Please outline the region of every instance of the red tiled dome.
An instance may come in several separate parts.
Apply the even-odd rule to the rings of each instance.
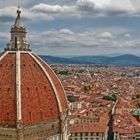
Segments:
[[[0,129],[3,131],[0,131],[0,139],[9,139],[9,136],[13,140],[17,139],[18,140],[25,140],[29,139],[38,140],[45,139],[50,137],[54,139],[57,139],[62,137],[67,140],[67,109],[68,107],[65,93],[60,81],[49,65],[40,58],[33,53],[32,52],[29,45],[26,40],[26,29],[23,24],[20,16],[21,12],[19,8],[17,11],[17,16],[15,24],[11,28],[11,39],[0,58]]]
[[[8,125],[12,126],[16,125],[17,119],[17,103],[18,97],[16,92],[18,87],[16,85],[16,77],[18,76],[15,69],[19,69],[20,72],[19,81],[20,79],[21,97],[21,112],[23,125],[27,125],[36,124],[42,121],[46,121],[57,120],[59,117],[59,113],[64,113],[67,109],[67,103],[65,94],[62,86],[59,80],[50,67],[42,60],[37,56],[36,56],[30,52],[27,53],[23,52],[19,52],[20,54],[20,61],[19,59],[20,67],[16,65],[17,61],[16,56],[16,52],[7,52],[1,56],[0,63],[0,99],[1,97],[0,104],[0,125]]]

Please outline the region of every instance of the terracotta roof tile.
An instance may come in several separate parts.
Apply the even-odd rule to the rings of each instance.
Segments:
[[[15,83],[15,54],[7,54],[0,62],[0,125],[16,126],[16,100]]]
[[[42,68],[33,57],[27,53],[21,53],[20,65],[21,85],[21,106],[22,104],[21,110],[23,119],[22,120],[24,125],[27,125],[36,124],[42,121],[50,121],[59,119],[59,108],[57,99],[52,85]],[[8,52],[0,62],[0,99],[1,97],[0,104],[0,125],[12,126],[16,126],[17,122],[17,103],[16,98],[17,100],[16,93],[16,57],[15,52],[12,53]],[[40,61],[45,68],[51,78],[52,81],[57,91],[60,102],[61,107],[62,105],[62,110],[63,112],[67,110],[67,101],[65,96],[64,91],[60,82],[49,66],[44,63],[45,62]]]
[[[54,83],[55,87],[56,87],[58,92],[59,98],[60,99],[63,111],[65,111],[67,108],[67,102],[64,91],[62,87],[62,85],[58,79],[56,75],[49,66],[50,65],[48,65],[39,59],[37,58],[42,64],[43,65],[50,76],[52,80]]]

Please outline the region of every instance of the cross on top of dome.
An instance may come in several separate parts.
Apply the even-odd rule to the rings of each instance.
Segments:
[[[17,17],[15,22],[14,27],[19,28],[24,28],[24,26],[20,16],[21,13],[20,6],[18,6],[17,13]]]
[[[17,13],[19,16],[21,13],[20,6],[18,6]]]

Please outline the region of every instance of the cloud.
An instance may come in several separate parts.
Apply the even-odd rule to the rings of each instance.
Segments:
[[[9,17],[8,18],[8,19],[11,18],[11,20],[14,16],[14,13],[10,11],[16,11],[15,7],[3,7],[5,8],[1,8],[0,11],[0,17],[1,21],[3,18],[5,22],[5,18]]]
[[[117,5],[117,6],[112,4],[110,5],[99,5],[92,0],[78,0],[72,5],[51,5],[44,3],[42,3],[35,5],[31,8],[30,9],[31,12],[40,13],[50,14],[52,17],[57,16],[65,17],[69,18],[71,16],[82,17],[89,16],[93,17],[94,16],[134,16],[138,15],[139,12],[135,9],[123,6],[124,7]]]
[[[140,13],[137,9],[127,8],[120,6],[121,7],[112,4],[108,5],[100,5],[96,3],[92,0],[78,0],[69,5],[63,4],[65,5],[53,4],[52,5],[45,3],[41,3],[34,5],[31,7],[27,9],[28,8],[23,8],[23,17],[28,20],[32,20],[36,21],[37,17],[38,18],[41,20],[51,20],[57,17],[69,18],[72,17],[77,17],[79,18],[86,17],[109,16],[139,16],[140,14]],[[15,13],[12,11],[16,11],[17,7],[11,6],[6,6],[8,7],[4,7],[0,8],[0,22],[7,22],[11,21],[15,17]]]
[[[49,47],[54,46],[59,48],[60,47],[62,48],[67,46],[68,47],[84,48],[86,47],[90,48],[97,47],[95,48],[102,47],[116,47],[114,48],[123,47],[129,47],[138,46],[139,44],[139,40],[127,39],[122,39],[120,38],[120,34],[115,34],[115,37],[114,36],[111,32],[98,32],[92,31],[78,32],[72,31],[69,29],[63,29],[57,30],[54,29],[40,33],[33,33],[30,35],[30,39],[35,45],[37,44],[41,46],[45,46]]]
[[[39,3],[41,4],[35,5],[31,8],[30,7],[30,11],[34,13],[34,14],[38,13],[42,13],[44,14],[44,18],[48,13],[53,18],[57,16],[66,17],[68,18],[70,16],[79,16],[79,13],[77,11],[75,6],[74,5],[70,6],[66,5],[60,6],[62,5],[50,5],[43,3]]]
[[[89,9],[91,13],[92,11],[94,15],[97,14],[99,14],[99,10],[98,12],[99,9],[95,7],[94,3],[92,1],[92,4],[88,3],[90,2],[86,2],[83,0],[84,1],[80,0],[78,1],[73,5],[67,6],[69,5],[50,5],[43,3],[37,4],[39,5],[35,5],[30,9],[32,12],[39,13],[37,12],[42,13],[51,14],[53,16],[59,16],[69,18],[70,16],[81,17],[83,16],[83,12],[85,14],[89,12]]]
[[[129,49],[129,52],[138,53],[139,48],[140,44],[140,39],[135,39],[127,37],[123,38],[119,37],[124,35],[125,32],[126,36],[128,34],[124,29],[124,33],[120,28],[120,32],[115,33],[115,29],[108,30],[102,29],[102,33],[99,29],[99,31],[94,31],[94,29],[90,29],[90,31],[80,31],[78,32],[67,28],[63,28],[58,30],[54,29],[51,29],[47,31],[41,32],[30,31],[28,36],[31,43],[30,43],[34,51],[40,54],[45,54],[47,53],[51,55],[90,55],[107,54],[117,52],[115,53],[123,52],[127,52]],[[5,32],[0,32],[0,37],[2,40],[6,40],[6,41],[5,45],[9,40],[9,36],[10,35]]]
[[[19,0],[1,0],[0,3],[0,8],[5,7],[15,6],[16,4],[16,6],[21,5],[19,6],[24,6],[32,1],[33,0],[24,0],[24,2]]]
[[[9,34],[8,34],[5,32],[0,32],[0,39],[9,39]]]
[[[64,29],[56,30],[52,29],[54,30],[47,31],[40,34],[39,33],[35,33],[35,37],[33,33],[32,35],[32,38],[30,38],[34,41],[32,42],[40,41],[36,44],[40,44],[48,46],[55,46],[59,47],[66,46],[71,46],[69,47],[74,46],[74,47],[87,46],[98,46],[98,44],[95,40],[96,37],[94,32],[81,32],[77,33],[68,29]]]
[[[57,5],[48,5],[43,3],[39,3],[41,4],[36,5],[31,8],[32,11],[42,12],[53,13],[58,13],[63,12],[64,8],[63,6]]]
[[[115,7],[106,7],[105,9],[101,9],[104,10],[101,12],[103,12],[105,16],[133,16],[133,13],[134,11],[130,9],[128,9],[117,7],[113,6]],[[134,14],[135,16],[135,13]]]
[[[84,11],[90,10],[91,10],[91,11],[96,9],[97,8],[98,8],[94,1],[92,0],[79,0],[76,2],[76,6],[81,10],[86,10]]]
[[[108,32],[104,32],[100,34],[99,33],[99,37],[104,38],[113,38],[113,37],[112,33]]]
[[[123,35],[125,36],[124,37],[128,38],[131,37],[131,34],[127,33]]]
[[[96,16],[125,16],[123,15],[131,16],[136,13],[135,9],[131,8],[130,6],[126,7],[127,6],[116,5],[113,3],[107,4],[104,2],[105,3],[100,5],[97,3],[93,1],[95,0],[78,0],[76,3],[76,5],[77,9],[81,10],[82,13],[83,11],[89,15],[91,16],[95,15]]]
[[[127,50],[129,48],[134,49],[132,48],[137,48],[138,49],[140,45],[140,40],[139,39],[135,39],[129,40],[122,39],[122,40],[113,41],[112,44],[112,46],[117,46],[119,48],[126,48],[123,50]]]
[[[14,21],[16,17],[16,13],[17,7],[11,6],[9,7],[5,7],[0,9],[0,23],[14,22],[12,21]],[[22,18],[24,18],[24,20],[32,20],[36,21],[36,19],[41,18],[39,19],[47,20],[51,20],[54,18],[48,14],[47,16],[47,14],[42,12],[36,13],[33,12],[29,9],[23,8],[21,9],[22,11]],[[13,12],[14,11],[16,12]]]
[[[61,28],[60,33],[68,35],[73,35],[74,34],[71,30],[67,29],[62,29]]]
[[[51,54],[63,54],[61,53],[70,54],[76,53],[83,54],[94,54],[115,52],[122,51],[127,52],[127,50],[134,52],[133,49],[136,48],[135,53],[140,52],[139,50],[140,40],[136,37],[135,33],[139,35],[138,31],[134,31],[139,27],[129,26],[133,22],[129,22],[125,25],[126,21],[128,21],[129,17],[136,16],[140,16],[140,12],[138,9],[134,9],[128,6],[120,6],[114,3],[106,4],[102,3],[98,3],[99,0],[71,0],[73,2],[68,2],[69,0],[53,0],[55,1],[49,0],[43,0],[41,4],[40,1],[35,1],[31,2],[27,7],[27,5],[22,8],[22,15],[23,21],[27,20],[31,23],[29,26],[30,30],[29,39],[32,43],[30,44],[35,48],[36,52],[40,52],[41,55],[47,52]],[[15,19],[16,15],[15,10],[16,12],[17,7],[9,5],[11,6],[1,6],[0,11],[0,22],[1,28],[0,37],[2,41],[6,39],[7,40],[5,44],[9,41],[8,36],[11,36],[7,33],[3,33],[1,32],[9,29],[9,25],[11,26]],[[46,20],[55,20],[47,23],[46,25]],[[8,29],[4,25],[8,22]],[[94,18],[97,19],[94,24]],[[117,17],[114,21],[114,19],[117,15]],[[56,29],[50,29],[54,27]],[[114,23],[117,21],[118,20],[118,23]],[[76,20],[80,18],[80,20]],[[79,22],[83,21],[83,23]],[[47,31],[44,30],[47,29]]]

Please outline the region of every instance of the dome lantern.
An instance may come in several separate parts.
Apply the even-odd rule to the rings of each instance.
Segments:
[[[20,14],[21,16],[21,12],[20,7],[18,7],[17,12],[17,16],[14,24],[11,28],[11,38],[10,43],[7,44],[7,48],[5,48],[5,51],[9,50],[12,51],[31,51],[30,46],[31,45],[27,42],[26,37],[27,32],[26,31],[26,26],[25,28],[23,23]]]

